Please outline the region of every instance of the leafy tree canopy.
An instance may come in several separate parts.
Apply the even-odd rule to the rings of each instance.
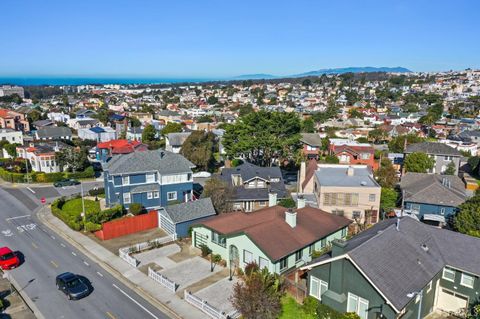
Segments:
[[[194,131],[185,141],[182,146],[180,153],[194,164],[201,170],[212,170],[214,166],[215,161],[214,157],[215,135],[210,132],[198,131]]]
[[[391,210],[396,207],[396,205],[398,198],[398,193],[392,188],[386,188],[382,187],[381,192],[380,208],[385,212],[389,212]]]
[[[161,132],[164,136],[170,133],[182,132],[182,125],[179,123],[174,122],[170,122],[165,125]]]
[[[300,132],[301,126],[300,121],[297,115],[293,113],[286,113],[261,111],[259,112],[251,113],[241,118],[234,124],[226,126],[226,131],[223,138],[223,143],[225,147],[227,154],[230,158],[240,157],[244,157],[254,164],[262,166],[271,166],[275,160],[287,159],[292,160],[296,151],[300,146]]]
[[[420,152],[413,152],[415,153],[408,154],[405,159],[404,162],[405,170],[408,172],[427,173],[427,171],[433,168],[435,163],[435,160],[427,155],[426,153]]]
[[[379,169],[375,172],[375,177],[380,186],[386,188],[393,188],[397,182],[396,172],[394,167],[390,160],[387,158],[382,158]]]
[[[154,126],[150,124],[146,125],[142,133],[142,142],[147,143],[154,141],[156,138],[157,132]]]
[[[454,225],[456,230],[462,233],[477,237],[480,237],[480,193],[477,192],[477,194],[469,199],[464,203],[459,206],[460,210],[457,214],[454,219]]]
[[[233,194],[233,190],[228,184],[217,178],[212,178],[206,182],[204,188],[201,198],[211,198],[214,207],[217,213],[227,213],[232,211],[232,206],[229,200]]]
[[[406,144],[412,144],[422,142],[424,139],[414,134],[409,134],[407,135],[401,135],[394,138],[388,143],[389,149],[390,152],[397,153],[403,153],[406,140]]]

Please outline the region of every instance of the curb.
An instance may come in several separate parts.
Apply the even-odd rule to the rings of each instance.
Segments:
[[[8,275],[8,279],[10,282],[14,287],[16,291],[36,317],[38,319],[46,319],[40,311],[36,305],[28,296],[23,290],[13,276]]]
[[[156,307],[165,312],[165,314],[172,318],[181,319],[183,318],[175,312],[175,311],[159,301],[144,290],[139,286],[131,282],[115,269],[106,263],[98,259],[97,256],[91,253],[80,244],[76,242],[73,238],[52,224],[45,218],[44,214],[49,214],[48,210],[49,206],[45,207],[42,207],[36,214],[40,221],[54,232],[59,235],[84,254],[94,261],[123,284],[131,289],[146,300],[151,304]],[[45,319],[43,316],[41,319]]]

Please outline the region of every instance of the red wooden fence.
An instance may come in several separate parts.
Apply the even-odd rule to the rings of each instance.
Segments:
[[[156,211],[152,211],[146,214],[130,217],[126,217],[108,222],[102,224],[102,229],[94,233],[99,239],[106,240],[142,231],[158,227],[158,215]]]

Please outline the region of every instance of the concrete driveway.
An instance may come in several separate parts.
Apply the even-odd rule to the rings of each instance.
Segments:
[[[232,281],[227,277],[203,289],[196,292],[195,295],[207,301],[211,305],[220,310],[226,313],[230,313],[235,310],[229,299],[233,292],[233,288],[236,283],[240,280],[238,277],[233,277]]]
[[[198,256],[191,259],[182,262],[177,264],[173,268],[167,269],[160,271],[161,274],[174,281],[178,285],[178,290],[183,289],[212,275],[222,270],[224,268],[218,265],[215,267],[213,272],[210,271],[210,262]]]

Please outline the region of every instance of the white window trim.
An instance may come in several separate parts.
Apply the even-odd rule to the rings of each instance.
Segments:
[[[123,193],[123,200],[124,204],[130,204],[131,202],[131,195],[128,191],[127,193]]]
[[[122,176],[122,185],[130,185],[130,179],[128,175],[126,176]],[[124,181],[126,177],[127,181],[126,184]]]
[[[243,262],[246,264],[250,263],[255,261],[254,256],[255,255],[251,252],[245,249],[243,251]],[[251,259],[247,261],[247,256],[251,257],[248,259]]]
[[[147,192],[147,199],[152,199],[153,197],[153,192]]]
[[[159,198],[159,191],[154,191],[153,194],[153,198]]]
[[[445,267],[443,270],[442,275],[442,279],[452,282],[456,281],[455,280],[455,270],[454,270],[450,268]],[[447,272],[449,271],[453,272],[453,276],[454,278],[452,279],[445,277],[445,273]]]
[[[363,298],[349,292],[348,291],[347,302],[347,310],[349,309],[350,297],[352,297],[352,299],[356,299],[357,301],[357,306],[355,312],[358,315],[362,318],[363,318],[362,315],[360,315],[359,311],[360,307],[360,303],[366,304],[366,309],[368,309],[369,305],[369,300]],[[368,312],[367,310],[366,316],[368,319]]]
[[[427,286],[427,290],[426,291],[427,293],[431,291],[432,287],[432,282],[431,280]]]
[[[313,276],[311,276],[310,279],[310,289],[309,294],[319,300],[321,300],[321,294],[322,296],[321,290],[322,292],[322,287],[325,287],[325,291],[329,290],[328,289],[328,282],[326,282],[320,279]],[[312,293],[312,283],[313,281],[317,282],[318,287],[318,291],[314,293]]]
[[[471,275],[463,273],[462,272],[461,277],[460,284],[465,287],[469,288],[473,288],[474,286],[475,281],[475,277]],[[471,278],[472,278],[473,282],[471,286],[467,284],[464,283],[464,279],[465,277],[463,276],[467,276]]]
[[[147,176],[145,177],[146,179],[146,183],[154,183],[155,181],[155,175],[157,174],[153,173],[148,173],[144,176]]]
[[[173,192],[167,192],[167,201],[172,201],[177,200],[177,192],[175,191],[171,191]],[[174,198],[170,198],[169,194],[170,195],[171,194],[175,194]]]

